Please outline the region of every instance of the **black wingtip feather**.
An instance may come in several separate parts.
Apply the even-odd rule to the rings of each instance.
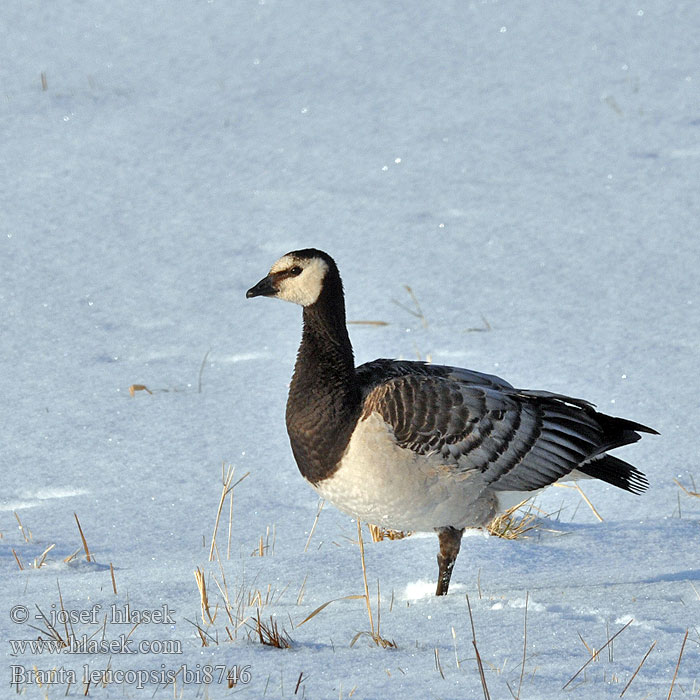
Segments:
[[[646,475],[628,463],[614,456],[605,454],[597,457],[577,467],[577,470],[591,477],[595,478],[632,493],[639,494],[647,490],[649,485]]]
[[[641,439],[640,432],[654,434],[658,434],[657,431],[644,425],[626,419],[610,416],[599,412],[595,412],[594,417],[603,430],[603,439],[600,452],[607,451],[622,446],[634,443]]]

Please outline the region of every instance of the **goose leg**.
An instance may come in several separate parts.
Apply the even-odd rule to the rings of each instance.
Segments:
[[[455,561],[460,549],[461,541],[464,529],[457,529],[452,527],[438,528],[437,531],[439,540],[440,550],[437,556],[439,571],[436,596],[446,595],[448,591],[451,576]]]

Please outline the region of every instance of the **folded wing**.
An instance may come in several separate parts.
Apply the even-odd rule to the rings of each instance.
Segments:
[[[576,470],[632,492],[642,492],[648,485],[646,477],[634,467],[615,457],[605,454],[607,450],[641,439],[638,432],[656,432],[637,423],[599,413],[588,402],[548,392],[517,390],[499,378],[471,371],[418,363],[381,361],[358,367],[358,375],[364,379],[365,393],[361,420],[377,412],[391,428],[398,445],[422,455],[439,455],[447,466],[458,472],[479,471],[494,490],[530,491],[549,485]]]

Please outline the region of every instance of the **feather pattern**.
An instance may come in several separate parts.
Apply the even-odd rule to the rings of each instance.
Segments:
[[[589,464],[589,471],[595,472],[595,457],[608,449],[640,439],[637,431],[653,432],[644,426],[598,413],[589,402],[549,392],[517,390],[497,377],[451,367],[381,360],[359,367],[356,374],[362,385],[363,404],[360,420],[365,420],[373,413],[378,413],[390,427],[397,444],[419,455],[441,457],[446,468],[456,473],[480,472],[491,489],[502,491],[529,491],[544,487],[567,475],[579,466]],[[641,491],[647,486],[642,474],[627,464],[634,481],[617,478],[614,482],[605,476],[612,471],[610,463],[597,477],[631,491]]]

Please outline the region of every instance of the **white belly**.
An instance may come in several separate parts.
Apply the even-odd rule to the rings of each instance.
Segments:
[[[489,490],[478,471],[460,472],[437,456],[423,456],[396,445],[389,427],[378,414],[372,414],[368,419],[359,422],[335,474],[314,486],[318,493],[341,510],[361,520],[395,530],[430,531],[436,528],[450,526],[457,528],[485,525],[495,514],[497,503],[494,493]]]

